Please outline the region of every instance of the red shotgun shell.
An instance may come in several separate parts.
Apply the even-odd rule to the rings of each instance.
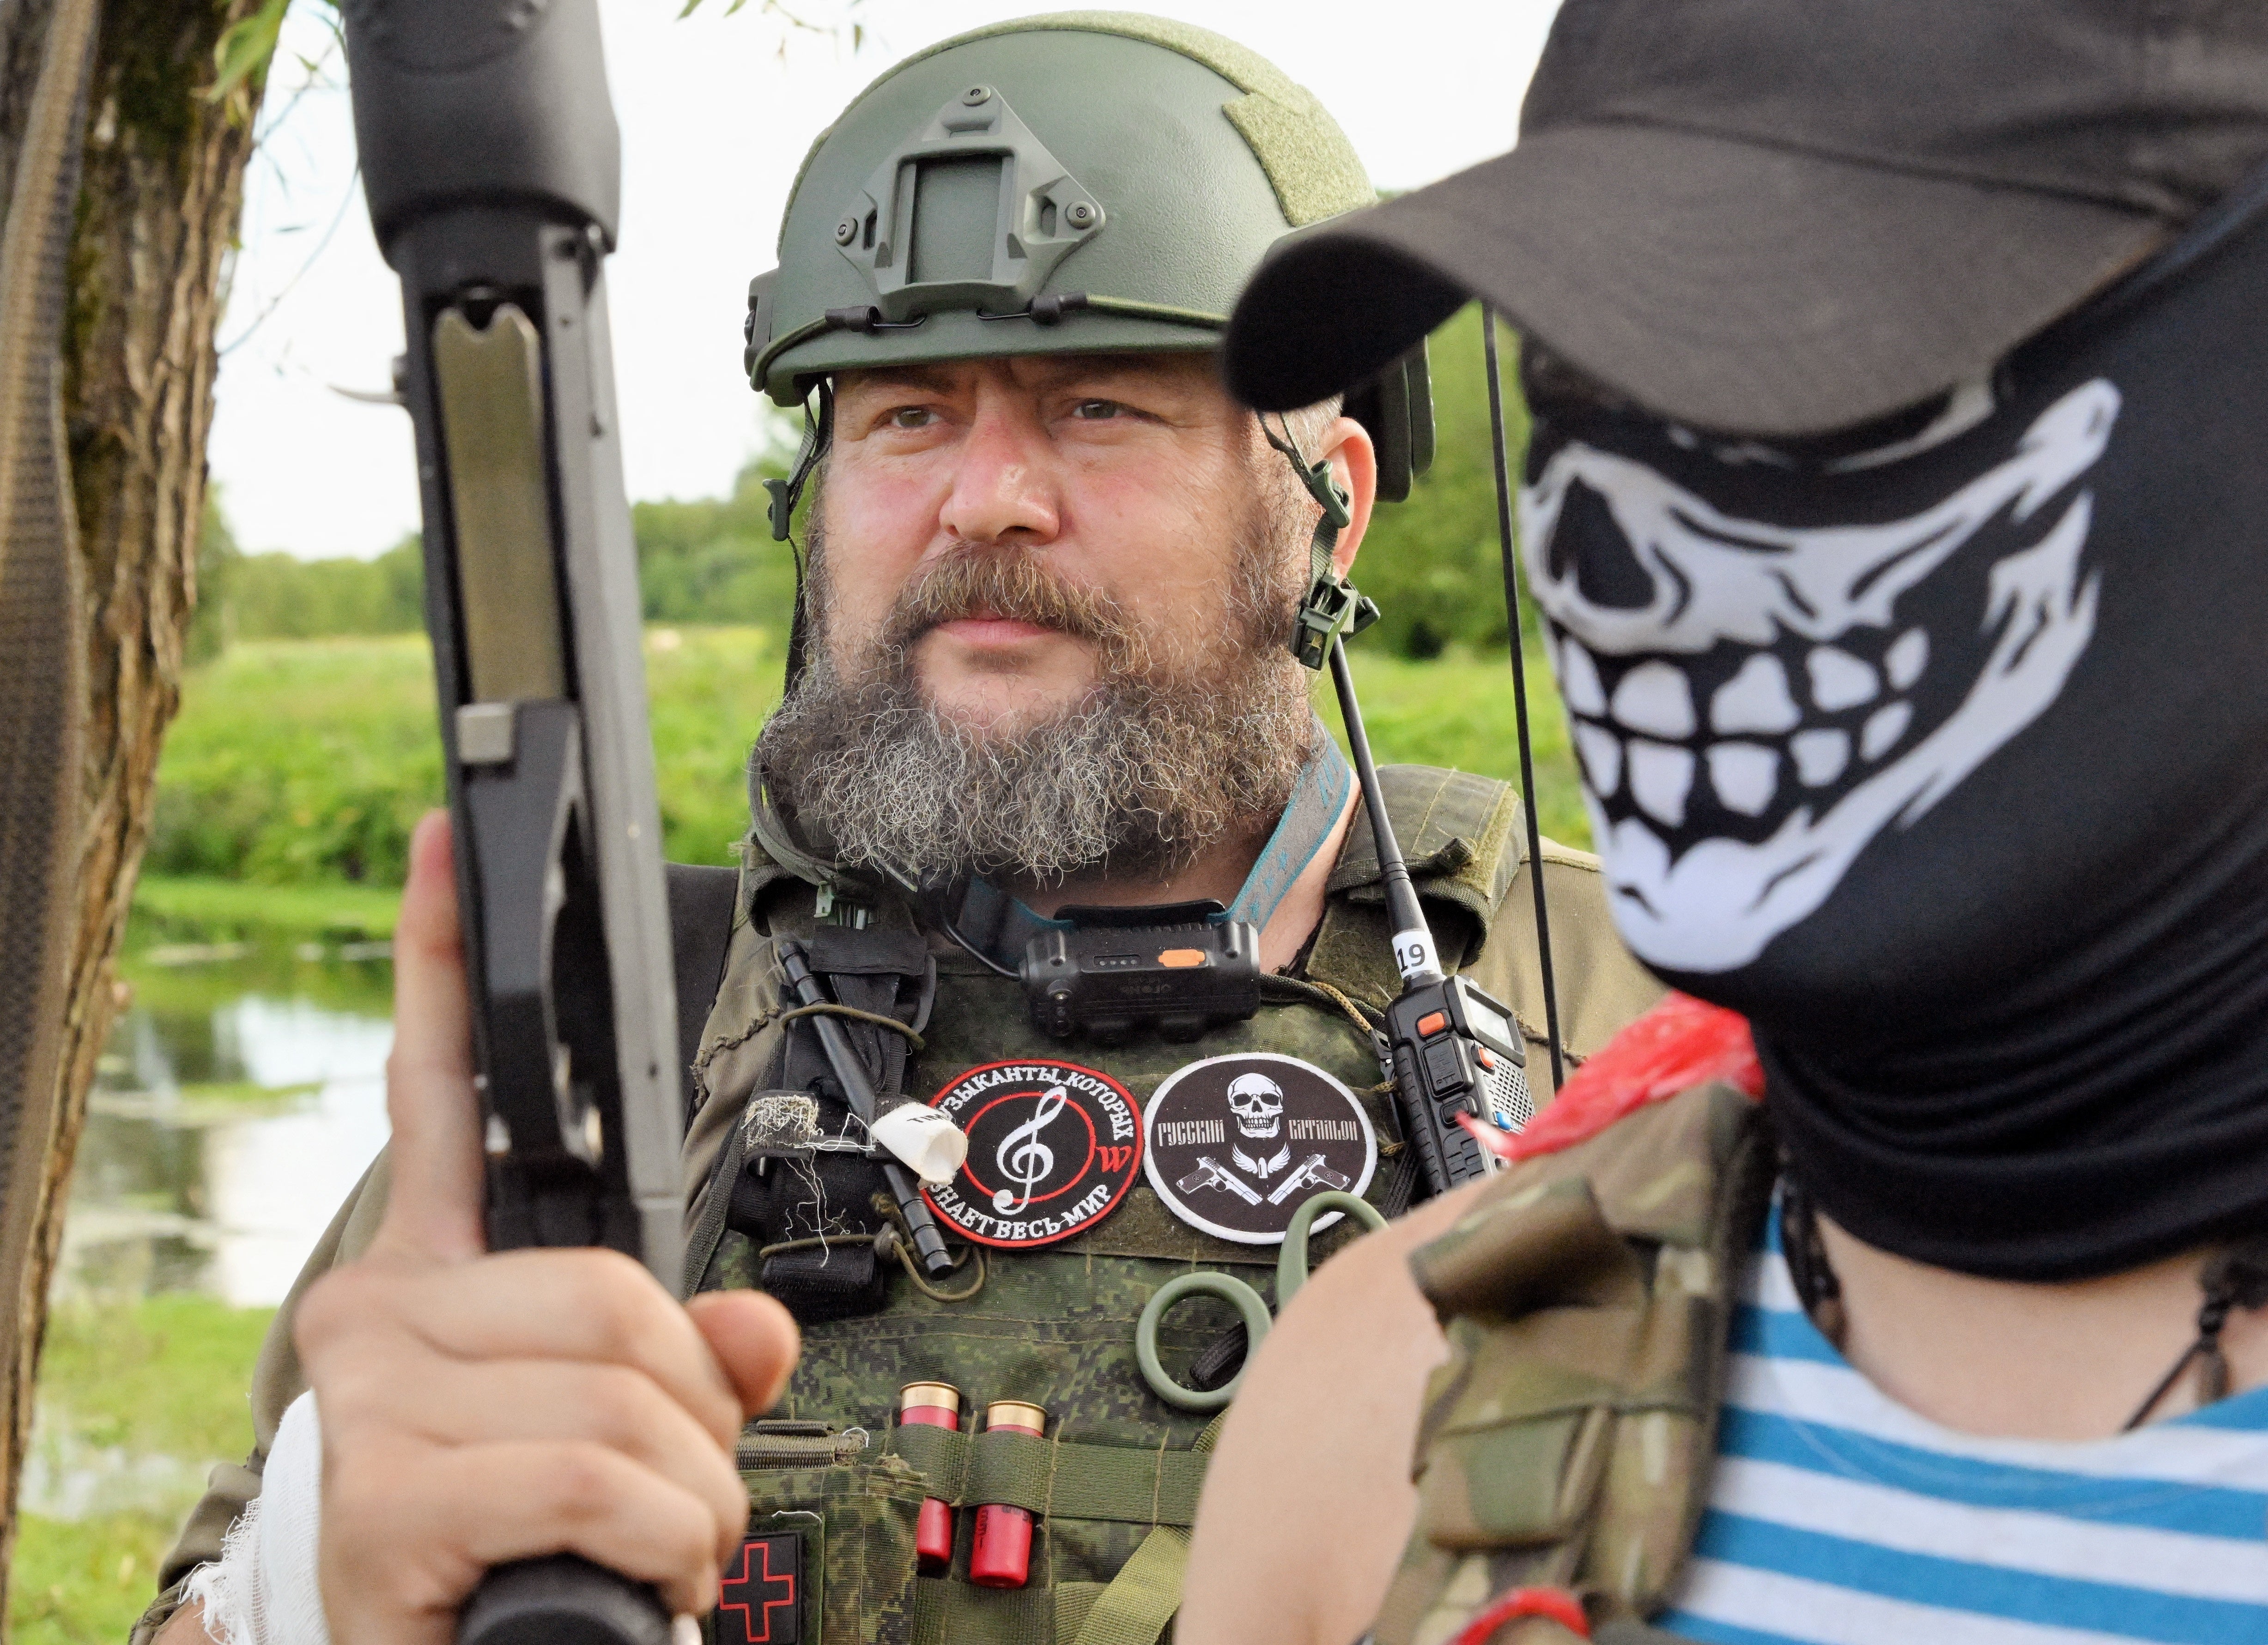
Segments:
[[[1027,1584],[1033,1522],[1029,1511],[1009,1504],[983,1504],[977,1508],[968,1576],[975,1585],[999,1589],[1020,1589]],[[1022,1433],[1043,1438],[1047,1416],[1043,1408],[1021,1401],[996,1401],[986,1407],[985,1430]]]
[[[918,1568],[923,1575],[942,1575],[951,1565],[954,1541],[954,1511],[947,1501],[925,1497],[918,1509],[916,1543]],[[958,1432],[961,1397],[958,1390],[942,1383],[919,1382],[903,1386],[899,1396],[899,1425],[931,1426]]]

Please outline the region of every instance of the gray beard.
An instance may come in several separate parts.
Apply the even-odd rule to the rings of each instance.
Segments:
[[[825,842],[844,865],[870,867],[918,882],[975,876],[1047,883],[1095,870],[1134,880],[1167,878],[1233,833],[1256,831],[1282,812],[1308,753],[1314,722],[1303,691],[1254,691],[1256,681],[1170,694],[1123,679],[1099,685],[1066,713],[1005,735],[976,731],[938,713],[909,680],[845,687],[818,663],[764,730],[755,756],[773,799],[807,840]]]
[[[1008,730],[968,725],[939,712],[919,687],[909,656],[916,624],[898,624],[855,681],[843,679],[822,639],[810,646],[806,671],[763,730],[752,756],[753,771],[805,842],[841,862],[924,885],[974,877],[1043,885],[1097,872],[1135,882],[1166,879],[1230,836],[1263,837],[1286,805],[1318,732],[1302,671],[1285,647],[1298,592],[1270,569],[1289,563],[1264,543],[1248,550],[1220,643],[1201,672],[1160,665],[1141,637],[1096,613],[1099,681],[1061,714]],[[814,545],[814,611],[824,611],[825,578]]]

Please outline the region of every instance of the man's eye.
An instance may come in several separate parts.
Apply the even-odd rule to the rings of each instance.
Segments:
[[[930,408],[920,407],[902,407],[889,413],[886,420],[888,426],[902,430],[919,430],[932,425],[936,420],[936,413]]]
[[[1072,408],[1072,415],[1079,420],[1107,420],[1119,416],[1127,409],[1119,402],[1105,399],[1089,399],[1079,402]]]

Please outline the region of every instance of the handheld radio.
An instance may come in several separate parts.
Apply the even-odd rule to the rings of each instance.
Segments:
[[[1375,844],[1394,932],[1394,949],[1403,991],[1387,1011],[1387,1063],[1408,1142],[1416,1150],[1429,1196],[1492,1175],[1501,1165],[1459,1122],[1460,1115],[1518,1132],[1534,1114],[1521,1034],[1510,1010],[1462,977],[1446,976],[1386,811],[1341,637],[1334,635],[1329,653],[1332,676]]]

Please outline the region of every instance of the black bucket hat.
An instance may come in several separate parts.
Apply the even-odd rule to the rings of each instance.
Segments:
[[[1570,364],[1656,414],[1713,430],[1780,435],[1846,428],[1983,375],[2006,350],[2154,250],[2268,154],[2268,4],[2245,0],[1564,0],[1526,99],[1517,149],[1437,184],[1287,238],[1258,270],[1238,305],[1225,349],[1229,386],[1263,410],[1305,406],[1374,373],[1476,296]]]

